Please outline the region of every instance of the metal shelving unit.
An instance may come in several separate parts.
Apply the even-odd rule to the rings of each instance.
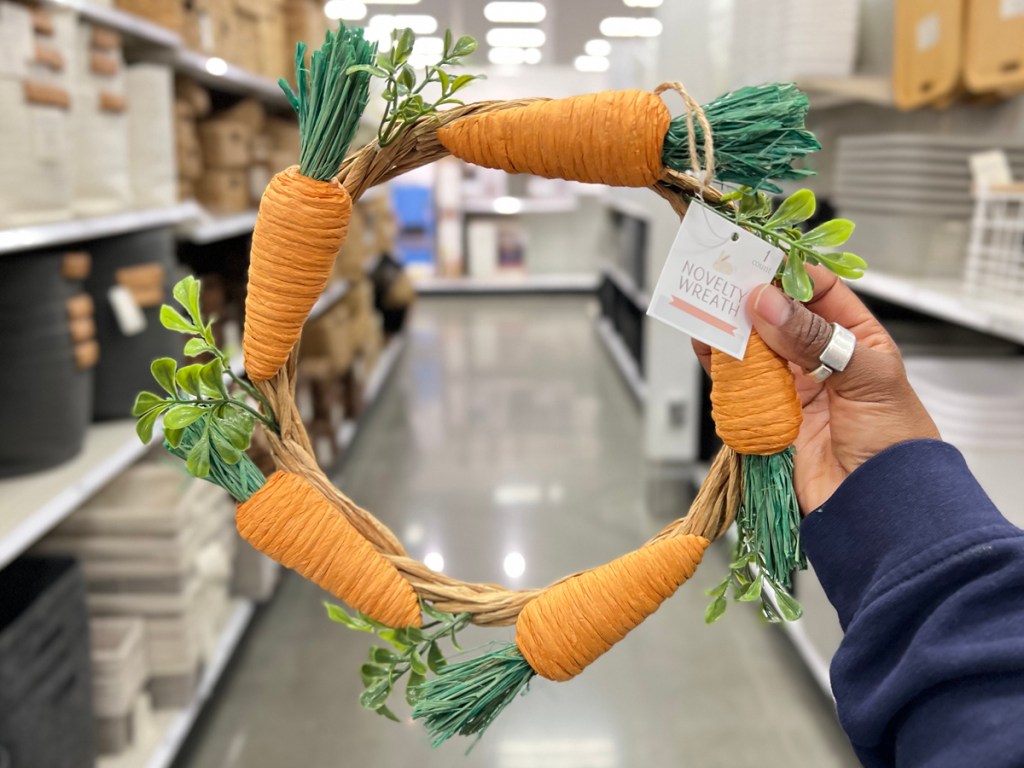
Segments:
[[[87,21],[106,26],[137,42],[165,48],[180,48],[182,44],[181,38],[173,32],[159,25],[115,8],[103,6],[84,0],[43,0],[50,5],[72,9]]]
[[[616,332],[607,318],[601,318],[596,323],[596,332],[621,374],[637,403],[643,405],[647,399],[647,385],[642,376],[636,363],[630,354],[620,336]]]
[[[198,216],[181,224],[176,230],[180,239],[198,245],[204,245],[251,233],[255,225],[258,210],[253,209],[242,213],[221,216],[213,215],[201,210]]]
[[[174,53],[171,63],[176,71],[190,76],[212,89],[256,97],[271,105],[283,108],[289,108],[288,102],[276,81],[247,71],[228,63],[223,74],[212,74],[208,67],[211,56],[179,48]]]

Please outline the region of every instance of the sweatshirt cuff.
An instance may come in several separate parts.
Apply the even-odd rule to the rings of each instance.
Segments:
[[[829,500],[805,518],[801,526],[802,544],[828,597],[836,609],[844,631],[864,600],[867,592],[894,569],[934,547],[994,525],[1005,531],[1016,530],[1003,518],[972,475],[958,449],[938,440],[915,440],[894,445],[865,462],[844,481]]]

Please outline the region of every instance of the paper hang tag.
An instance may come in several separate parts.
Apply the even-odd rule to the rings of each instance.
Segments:
[[[648,314],[738,359],[743,359],[752,326],[745,302],[753,289],[772,281],[784,253],[705,206],[693,203],[689,207],[654,290]]]
[[[137,303],[130,289],[116,284],[108,290],[108,299],[120,330],[124,336],[133,336],[143,332],[147,326],[147,321],[144,313]]]

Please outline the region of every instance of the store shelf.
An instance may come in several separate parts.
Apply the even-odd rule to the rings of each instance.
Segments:
[[[197,245],[204,245],[252,233],[255,224],[257,215],[257,208],[242,213],[220,216],[214,215],[201,209],[197,217],[183,223],[178,227],[177,231],[180,238]]]
[[[602,268],[602,274],[615,284],[619,291],[624,295],[642,312],[646,313],[651,301],[651,296],[637,285],[633,279],[622,269],[612,263],[605,263]]]
[[[960,277],[924,278],[888,274],[870,269],[862,278],[848,282],[855,291],[871,296],[967,327],[1019,343],[1024,344],[1024,304],[1018,299],[980,296],[970,293]]]
[[[50,247],[123,234],[128,232],[173,225],[199,217],[203,212],[196,203],[191,201],[163,208],[125,212],[106,216],[76,219],[40,225],[0,230],[0,255],[32,249]]]
[[[367,382],[364,394],[363,415],[357,419],[346,419],[338,430],[337,441],[342,453],[354,442],[363,419],[373,406],[385,384],[395,368],[405,344],[405,338],[403,334],[398,334],[392,338],[381,353],[376,366]]]
[[[530,293],[592,293],[598,288],[599,280],[598,276],[587,274],[553,274],[549,275],[515,275],[484,278],[461,277],[455,278],[423,278],[416,281],[416,291],[421,294],[458,294],[462,293],[477,294]]]
[[[232,657],[250,622],[254,611],[254,605],[250,600],[237,599],[214,653],[207,663],[192,702],[183,710],[159,711],[154,719],[155,728],[150,734],[128,750],[118,755],[99,759],[96,768],[170,768],[196,721],[203,706],[210,696]]]
[[[172,63],[176,70],[193,78],[213,89],[226,92],[256,97],[271,105],[282,107],[289,107],[288,101],[275,81],[228,64],[223,75],[215,75],[208,71],[207,64],[211,57],[207,55],[182,49],[175,51]]]
[[[596,330],[598,335],[626,383],[632,395],[639,404],[643,405],[647,399],[647,386],[640,373],[639,369],[622,340],[607,318],[600,318],[596,323]]]
[[[797,84],[808,96],[812,110],[826,109],[854,104],[868,104],[887,107],[894,107],[891,81],[887,76],[854,76],[845,77],[822,77],[801,79]]]
[[[0,481],[0,568],[4,567],[26,550],[99,490],[142,456],[150,447],[141,443],[135,433],[135,420],[129,419],[90,425],[82,451],[75,458],[52,469]],[[162,434],[159,425],[154,432],[154,440],[158,442]]]
[[[126,37],[139,42],[162,47],[177,48],[181,47],[181,38],[173,32],[149,21],[115,8],[102,6],[85,0],[45,0],[48,4],[70,8],[88,21],[114,29]]]

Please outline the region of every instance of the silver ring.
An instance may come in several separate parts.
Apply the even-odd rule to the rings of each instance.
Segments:
[[[820,366],[810,371],[806,374],[816,382],[822,382],[835,372],[845,370],[853,355],[856,345],[856,337],[852,332],[837,323],[832,323],[832,331],[829,341],[819,357]]]

